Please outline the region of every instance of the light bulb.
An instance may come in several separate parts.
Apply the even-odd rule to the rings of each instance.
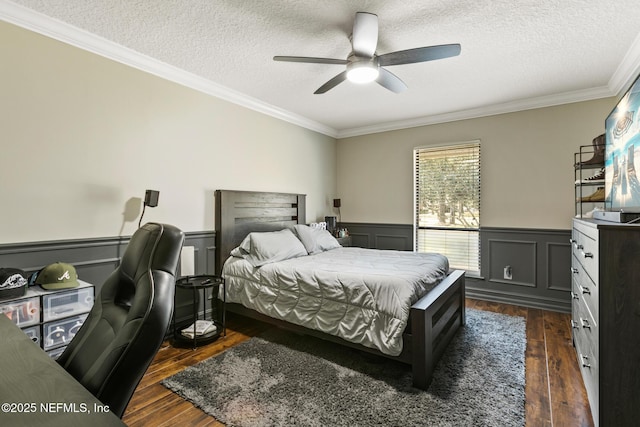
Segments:
[[[372,82],[379,76],[379,72],[377,67],[369,63],[353,63],[347,72],[347,79],[352,82],[361,84],[366,83]]]

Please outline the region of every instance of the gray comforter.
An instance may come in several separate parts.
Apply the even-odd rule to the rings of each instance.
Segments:
[[[339,248],[313,255],[305,256],[268,264],[255,268],[242,258],[230,257],[225,263],[223,272],[226,282],[227,302],[239,303],[268,316],[337,336],[349,341],[373,348],[390,355],[400,355],[403,346],[402,335],[408,320],[411,306],[446,276],[448,269],[448,259],[442,255],[357,248]]]

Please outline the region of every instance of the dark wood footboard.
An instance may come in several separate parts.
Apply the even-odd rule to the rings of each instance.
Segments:
[[[413,383],[414,387],[426,390],[431,383],[433,372],[445,349],[459,327],[465,323],[465,280],[464,271],[456,270],[451,273],[426,295],[412,306],[410,317],[411,331],[406,331],[403,335],[403,352],[398,356],[392,356],[384,354],[378,350],[350,342],[338,337],[270,317],[235,303],[226,303],[227,311],[235,313],[275,325],[281,328],[331,341],[342,345],[403,362],[412,366]]]
[[[433,372],[445,349],[455,334],[459,327],[465,324],[465,280],[464,271],[456,270],[449,275],[426,295],[411,307],[411,335],[405,334],[404,346],[411,348],[411,361],[413,376],[413,385],[417,388],[426,390],[431,383]]]

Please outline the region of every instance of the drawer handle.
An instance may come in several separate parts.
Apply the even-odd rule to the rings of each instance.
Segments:
[[[590,289],[587,287],[583,287],[582,285],[578,285],[579,288],[582,294],[589,294],[590,296]]]
[[[576,268],[571,267],[573,268],[571,268],[571,273],[574,274],[578,274],[579,272],[580,271]]]
[[[580,318],[580,323],[581,321],[582,328],[590,329],[591,327],[589,321],[586,319]]]
[[[589,252],[582,252],[582,256],[585,258],[593,258],[593,253]]]
[[[577,322],[573,320],[571,320],[571,327],[574,329],[578,329],[578,327],[579,327]]]
[[[591,368],[591,366],[589,362],[588,361],[588,356],[587,356],[580,354],[580,356],[582,367],[587,368]]]
[[[572,290],[571,293],[571,298],[577,300],[579,300],[579,295],[575,293]]]

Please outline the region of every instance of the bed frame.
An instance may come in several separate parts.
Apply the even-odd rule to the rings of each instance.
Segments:
[[[459,327],[465,324],[465,280],[464,271],[455,270],[412,306],[408,325],[403,336],[403,352],[398,356],[386,355],[377,350],[349,342],[341,338],[269,317],[238,304],[226,303],[226,310],[294,331],[314,336],[350,347],[403,362],[412,365],[413,385],[418,388],[426,390],[431,382],[434,368]],[[220,274],[225,260],[229,257],[231,250],[239,245],[247,234],[253,231],[275,231],[297,224],[302,224],[306,222],[305,207],[306,196],[302,194],[217,190],[215,196],[216,258],[216,273]]]

